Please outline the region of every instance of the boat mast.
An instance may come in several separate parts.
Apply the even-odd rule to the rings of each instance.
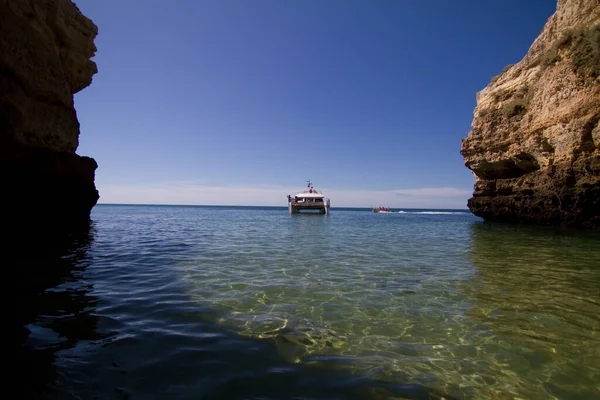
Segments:
[[[311,182],[310,179],[307,182],[307,186],[309,189],[309,193],[312,193],[313,191],[313,187]]]

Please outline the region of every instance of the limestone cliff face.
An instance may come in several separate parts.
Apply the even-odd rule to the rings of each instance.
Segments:
[[[533,223],[579,227],[600,228],[600,2],[596,0],[558,0],[556,13],[551,16],[523,59],[519,63],[507,67],[477,94],[472,129],[462,143],[461,153],[467,167],[475,173],[476,180],[473,197],[467,203],[473,213],[488,220]]]
[[[93,159],[74,154],[78,146],[79,125],[74,107],[73,95],[90,84],[97,70],[94,62],[90,60],[97,51],[93,41],[97,33],[97,27],[83,15],[71,0],[0,0],[0,181],[2,186],[1,209],[7,216],[19,220],[53,221],[63,223],[89,220],[89,214],[99,197],[94,184],[94,177],[97,164]]]

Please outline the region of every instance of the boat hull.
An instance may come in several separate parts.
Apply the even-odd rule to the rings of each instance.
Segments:
[[[319,203],[307,204],[297,203],[291,202],[289,205],[289,210],[290,214],[313,213],[328,214],[329,210],[328,204],[324,202]]]

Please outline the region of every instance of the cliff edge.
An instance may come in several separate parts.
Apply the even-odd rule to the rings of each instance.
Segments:
[[[14,222],[21,226],[32,222],[36,228],[57,228],[76,223],[88,223],[91,210],[99,198],[94,182],[97,165],[94,159],[74,154],[78,146],[79,124],[74,107],[73,95],[89,85],[97,71],[96,64],[90,60],[95,54],[96,48],[93,41],[97,34],[97,26],[82,14],[71,0],[0,0],[0,180],[2,187],[0,202],[5,221]]]
[[[600,229],[600,0],[558,0],[556,12],[551,16],[523,59],[517,64],[508,66],[478,94],[472,127],[467,138],[463,139],[461,152],[466,166],[474,173],[476,179],[473,196],[468,202],[469,209],[476,215],[488,220]]]

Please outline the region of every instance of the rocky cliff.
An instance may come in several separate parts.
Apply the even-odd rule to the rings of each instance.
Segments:
[[[82,14],[71,0],[0,0],[0,184],[2,188],[0,204],[4,222],[8,220],[22,224],[33,222],[36,227],[60,226],[89,221],[90,211],[99,198],[94,182],[96,163],[92,158],[78,156],[75,152],[78,146],[79,124],[74,107],[73,95],[90,84],[97,70],[94,62],[90,60],[96,50],[93,40],[97,34],[97,26]]]
[[[473,213],[487,220],[491,220],[591,228],[600,229],[600,0],[558,0],[556,12],[551,16],[523,59],[517,64],[508,66],[477,94],[472,129],[462,143],[461,153],[467,166],[476,177],[473,197],[467,203]]]

